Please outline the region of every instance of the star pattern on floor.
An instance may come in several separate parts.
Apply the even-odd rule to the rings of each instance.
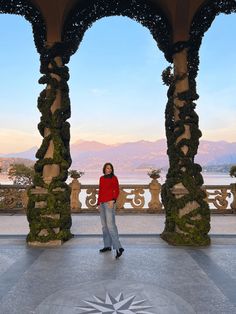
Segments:
[[[96,301],[91,301],[83,300],[84,303],[88,304],[88,306],[79,306],[79,309],[83,311],[79,314],[136,314],[155,314],[153,313],[148,311],[146,311],[152,307],[153,306],[142,305],[146,300],[135,301],[133,300],[137,297],[135,295],[125,298],[124,297],[122,293],[120,293],[116,298],[112,297],[107,291],[105,300],[96,296],[92,296],[95,300]]]

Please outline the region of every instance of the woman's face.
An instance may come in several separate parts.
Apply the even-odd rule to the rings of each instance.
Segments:
[[[112,171],[112,169],[110,165],[106,165],[105,172],[106,175],[111,173]]]

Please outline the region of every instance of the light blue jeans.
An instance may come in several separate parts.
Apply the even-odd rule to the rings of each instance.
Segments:
[[[104,202],[100,203],[100,215],[102,227],[104,246],[105,247],[109,247],[113,246],[113,249],[117,250],[122,247],[120,243],[119,238],[117,227],[115,221],[115,211],[116,205],[114,202],[113,207],[114,208],[109,208],[107,202]]]

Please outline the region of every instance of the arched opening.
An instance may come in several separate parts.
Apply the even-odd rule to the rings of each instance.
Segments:
[[[35,162],[35,154],[41,142],[41,137],[38,131],[37,126],[39,119],[39,112],[37,106],[37,98],[41,88],[38,83],[40,63],[39,56],[35,47],[31,24],[22,16],[6,14],[0,14],[0,24],[1,47],[0,57],[1,75],[2,79],[0,88],[1,96],[0,148],[0,158],[1,164],[0,183],[9,185],[13,182],[8,178],[8,174],[11,164],[18,163],[22,163],[27,166],[33,166]],[[28,230],[28,223],[25,215],[21,213],[20,216],[14,215],[21,207],[21,202],[19,189],[12,189],[9,194],[8,190],[1,188],[1,211],[11,213],[10,222],[8,216],[1,216],[2,223],[1,234],[6,233],[27,234]]]
[[[1,30],[0,31],[2,44],[1,55],[1,71],[3,79],[1,83],[1,129],[9,129],[10,132],[2,133],[1,138],[4,142],[1,146],[1,153],[15,153],[31,148],[35,141],[38,142],[37,125],[39,117],[37,110],[37,96],[41,88],[37,83],[39,75],[39,56],[34,45],[31,25],[22,17],[10,15],[0,15]],[[22,128],[22,137],[17,137],[13,144],[10,129],[18,129]],[[24,139],[23,135],[24,130],[26,136]]]
[[[236,44],[232,39],[234,36],[234,31],[236,24],[235,14],[228,15],[220,14],[213,22],[209,29],[205,34],[201,46],[199,55],[200,59],[199,72],[197,79],[198,90],[200,97],[198,101],[198,105],[200,128],[202,131],[203,135],[198,154],[197,159],[203,167],[203,171],[205,184],[226,185],[232,183],[232,179],[229,175],[229,170],[232,164],[236,163],[235,146],[236,138],[235,134],[236,112],[234,96],[236,89],[236,79],[234,74],[236,67],[234,60],[234,52]]]
[[[235,25],[235,19],[236,5],[234,1],[223,2],[217,0],[204,3],[194,17],[191,25],[190,34],[191,49],[189,58],[190,70],[190,75],[192,78],[196,77],[199,85],[197,89],[200,95],[198,109],[200,113],[200,121],[203,131],[203,140],[210,139],[214,141],[219,141],[218,147],[215,147],[215,143],[202,143],[201,147],[203,152],[210,149],[213,153],[213,157],[208,157],[209,160],[204,160],[204,156],[198,153],[197,158],[201,164],[206,163],[205,171],[217,169],[224,172],[229,170],[224,165],[219,166],[220,163],[224,163],[224,160],[234,162],[234,158],[232,152],[232,143],[225,143],[235,141],[233,133],[235,123],[234,114],[233,95],[235,88],[235,80],[232,75],[232,71],[234,67],[232,54],[235,43],[231,40],[234,37],[232,24]],[[226,178],[222,178],[221,184],[229,184],[230,177]],[[205,174],[205,182],[209,184],[215,179],[207,178]],[[200,70],[198,75],[198,67],[199,67]],[[200,61],[199,58],[199,51],[200,53]]]
[[[86,172],[80,179],[81,184],[97,184],[102,173],[102,166],[109,159],[114,165],[120,184],[150,184],[150,179],[147,174],[147,167],[162,167],[165,171],[168,166],[164,124],[164,115],[166,100],[166,89],[162,84],[161,74],[167,63],[162,53],[157,47],[148,29],[143,27],[128,17],[113,16],[100,19],[86,32],[78,50],[69,63],[70,73],[70,92],[72,116],[70,120],[71,128],[71,146],[72,168]],[[100,223],[95,216],[93,223],[79,226],[79,232],[90,233],[94,231],[89,229],[89,225],[94,226]],[[86,207],[85,201],[86,191],[81,190],[80,197],[82,207]],[[163,219],[159,230],[156,229],[156,223],[149,231],[156,234],[163,229]],[[150,198],[146,192],[144,208],[147,208]],[[76,227],[77,221],[73,216],[73,230],[78,233]],[[124,206],[128,209],[133,207],[127,202]],[[164,183],[164,171],[161,179]]]
[[[164,138],[164,114],[166,99],[166,89],[161,82],[161,71],[168,65],[162,54],[157,48],[147,29],[144,28],[135,22],[125,17],[111,17],[99,20],[86,34],[77,53],[72,57],[69,65],[70,71],[70,91],[72,107],[71,128],[71,134],[73,167],[82,167],[86,172],[90,169],[95,171],[99,163],[105,158],[90,154],[83,159],[78,159],[79,148],[72,144],[79,140],[97,141],[107,145],[112,145],[120,143],[127,143],[141,141],[154,141]],[[127,169],[124,163],[125,155],[115,149],[113,157],[117,156],[117,165],[121,170],[124,166],[124,179],[128,179],[132,165],[138,168],[148,156],[138,156],[144,160],[128,161]],[[149,151],[148,143],[142,143],[147,146],[147,154],[156,153]],[[99,160],[94,166],[94,158]],[[98,173],[101,173],[101,169],[97,169]],[[106,150],[110,147],[103,146]],[[138,150],[136,154],[142,154]],[[86,163],[92,164],[86,167]],[[165,165],[163,160],[161,166]]]

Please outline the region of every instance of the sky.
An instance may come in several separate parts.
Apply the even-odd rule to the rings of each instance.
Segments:
[[[148,29],[136,22],[126,17],[108,17],[98,21],[87,31],[77,52],[72,56],[69,64],[70,72],[70,79],[69,83],[70,91],[72,116],[69,120],[71,127],[71,143],[81,140],[93,140],[109,144],[142,140],[154,141],[165,137],[164,114],[167,98],[167,87],[162,83],[161,73],[169,64],[165,59],[163,54],[158,48]],[[1,14],[0,21],[1,48],[0,53],[1,82],[0,87],[1,96],[0,101],[1,108],[0,125],[0,153],[9,153],[23,151],[40,144],[42,140],[37,128],[37,124],[40,120],[40,113],[37,108],[37,99],[40,92],[44,87],[37,82],[40,77],[39,68],[39,57],[34,44],[31,26],[23,17]],[[236,15],[222,15],[216,18],[211,27],[204,37],[200,52],[200,69],[197,81],[197,87],[200,98],[197,102],[196,110],[199,116],[200,128],[203,134],[202,139],[215,141],[224,140],[231,142],[236,141],[236,106],[235,101],[236,81],[235,42]]]

